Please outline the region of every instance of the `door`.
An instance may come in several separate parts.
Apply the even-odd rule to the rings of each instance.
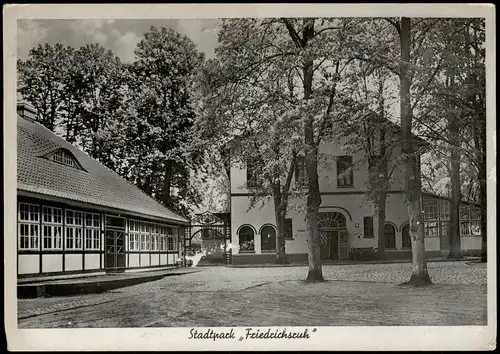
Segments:
[[[348,235],[347,230],[340,230],[338,231],[339,245],[339,258],[340,260],[344,260],[349,258],[349,254]]]
[[[321,259],[325,259],[338,260],[340,255],[339,235],[340,231],[320,231],[320,249]]]
[[[124,247],[125,239],[125,235],[123,231],[111,230],[106,230],[105,245],[106,254],[105,261],[105,267],[107,271],[123,271],[125,267],[125,252]]]

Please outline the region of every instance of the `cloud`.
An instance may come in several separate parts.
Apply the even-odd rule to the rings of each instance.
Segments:
[[[136,33],[132,32],[127,32],[123,35],[118,31],[115,30],[111,32],[117,39],[114,46],[114,51],[117,56],[124,62],[130,63],[134,61],[135,58],[134,51],[138,42],[139,42],[140,38]]]
[[[92,42],[103,44],[108,40],[108,35],[106,35],[103,26],[110,20],[89,20],[73,20],[70,22],[69,29],[76,35],[82,35]]]
[[[104,47],[111,50],[125,62],[131,62],[135,59],[134,51],[139,41],[151,26],[163,26],[170,27],[192,39],[196,46],[210,58],[214,56],[213,50],[217,43],[217,32],[215,26],[217,20],[122,20],[100,19],[70,20],[25,20],[19,21],[18,40],[18,56],[25,59],[31,48],[41,43],[47,43],[51,45],[58,43],[76,48],[93,43],[98,43]]]
[[[199,50],[205,53],[207,58],[214,58],[214,49],[217,45],[217,31],[215,27],[217,20],[179,20],[177,24],[177,30],[181,33],[187,36],[195,43]]]
[[[46,38],[48,33],[47,29],[41,26],[39,22],[32,20],[18,20],[17,46],[18,52],[18,57],[22,58],[26,58],[28,54],[30,49],[34,47],[43,42]]]

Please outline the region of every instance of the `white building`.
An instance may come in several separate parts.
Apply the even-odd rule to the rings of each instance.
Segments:
[[[325,143],[320,146],[320,153],[327,157],[327,161],[318,169],[321,200],[319,223],[322,259],[341,260],[353,258],[357,252],[375,249],[378,243],[376,208],[366,197],[366,186],[368,178],[368,165],[363,156],[352,156],[342,150],[343,143]],[[248,179],[252,172],[247,170],[245,164],[232,162],[230,168],[231,204],[232,264],[253,263],[273,263],[276,258],[276,223],[272,198],[263,205],[259,203],[250,209],[250,194],[246,187]],[[394,169],[387,197],[385,233],[385,249],[388,258],[411,258],[411,247],[408,229],[408,216],[405,202],[403,169],[399,163]],[[429,193],[423,193],[423,203],[426,235],[425,245],[428,256],[436,256],[448,253],[447,225],[449,217],[449,200]],[[289,207],[286,219],[286,251],[289,261],[307,261],[308,244],[305,217],[305,212]],[[465,254],[479,254],[481,247],[479,208],[464,203],[461,209],[461,247]],[[296,167],[294,184],[300,179],[301,168]],[[402,151],[397,146],[393,151],[393,159],[397,158]],[[290,200],[290,204],[305,204],[305,200]]]

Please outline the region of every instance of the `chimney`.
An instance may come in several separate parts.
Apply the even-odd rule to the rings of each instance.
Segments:
[[[25,101],[18,101],[17,104],[17,114],[21,116],[26,119],[34,121],[36,120],[36,109],[31,105]]]

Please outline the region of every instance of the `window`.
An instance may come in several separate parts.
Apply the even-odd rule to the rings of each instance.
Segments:
[[[460,235],[463,236],[479,236],[481,235],[480,222],[476,220],[470,220],[466,221],[460,221]]]
[[[34,204],[19,203],[19,219],[20,221],[31,222],[38,222],[39,220],[39,206]]]
[[[19,239],[19,249],[27,250],[34,249],[39,249],[39,231],[40,233],[39,224],[39,212],[40,210],[38,205],[32,204],[23,203],[19,203],[19,223],[18,227]]]
[[[409,225],[407,223],[402,229],[402,247],[403,249],[407,249],[411,248],[411,242],[409,229]]]
[[[239,234],[239,248],[240,252],[253,252],[254,250],[254,232],[252,228],[248,226],[244,226],[240,229]]]
[[[166,232],[166,227],[161,226],[159,232],[160,234],[159,239],[160,246],[159,244],[160,251],[163,251],[167,250],[167,243],[166,239],[167,237]]]
[[[139,245],[140,247],[139,238],[139,222],[135,220],[129,220],[129,250],[132,251],[138,251],[140,250]]]
[[[471,220],[470,225],[470,234],[473,236],[481,236],[481,226],[480,221],[475,220]]]
[[[295,163],[295,168],[294,172],[295,180],[295,185],[298,187],[303,187],[307,185],[307,173],[306,175],[307,169],[306,171],[305,157],[303,156],[297,156]]]
[[[353,187],[353,169],[352,171],[353,165],[352,156],[337,156],[337,187]]]
[[[177,246],[177,236],[178,232],[176,228],[168,227],[167,228],[167,250],[170,251],[175,251],[178,249]]]
[[[424,220],[437,220],[438,218],[438,199],[430,198],[424,198],[423,202],[424,206]]]
[[[393,225],[389,224],[385,224],[384,229],[384,241],[385,249],[396,249],[396,240],[395,229]]]
[[[58,208],[46,207],[44,206],[42,210],[43,215],[42,219],[43,227],[42,225],[43,239],[43,249],[49,250],[54,249],[62,249],[62,239],[63,235],[62,224],[62,209]]]
[[[159,250],[158,237],[159,227],[156,225],[152,225],[152,228],[151,233],[152,231],[151,240],[151,250],[153,251],[157,251]]]
[[[275,252],[276,250],[276,231],[274,227],[270,226],[264,226],[261,230],[261,250],[264,252],[271,252],[271,251]]]
[[[460,204],[459,209],[459,219],[462,220],[469,220],[470,218],[470,210],[468,205],[464,204]]]
[[[371,217],[364,217],[363,219],[364,237],[365,238],[373,238],[374,236],[374,230],[373,221],[373,217],[369,216]]]
[[[440,223],[440,235],[443,237],[447,237],[448,235],[449,221],[443,221],[441,222]]]
[[[71,250],[79,250],[83,248],[82,240],[83,236],[83,213],[79,211],[70,210],[66,210],[66,249]]]
[[[149,251],[150,249],[150,237],[149,232],[150,228],[149,224],[142,222],[139,223],[140,233],[140,251]]]
[[[440,219],[443,220],[449,220],[450,218],[450,202],[447,200],[440,200]]]
[[[80,169],[80,166],[73,156],[69,151],[62,149],[54,152],[51,156],[51,160],[71,167]]]
[[[247,187],[256,187],[258,184],[260,173],[261,175],[262,167],[261,162],[256,158],[252,158],[248,160],[247,165]]]
[[[90,250],[100,250],[100,215],[93,213],[85,213],[85,249]]]
[[[438,222],[426,222],[424,223],[425,227],[425,237],[439,237]]]
[[[293,225],[292,218],[286,218],[284,224],[285,239],[293,239]]]

